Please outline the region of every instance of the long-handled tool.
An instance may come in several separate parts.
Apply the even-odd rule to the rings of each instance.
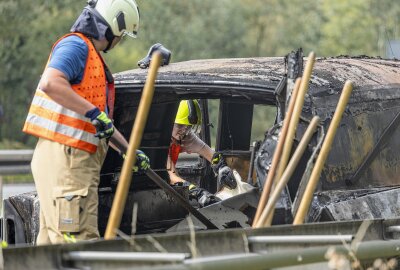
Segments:
[[[331,148],[336,132],[349,99],[353,88],[353,85],[351,81],[346,81],[344,86],[331,122],[329,127],[324,141],[312,172],[303,197],[300,204],[297,212],[295,216],[293,224],[296,225],[303,224],[305,217],[308,212],[314,192],[316,188],[319,181],[322,170]]]
[[[256,228],[256,224],[257,224],[261,214],[268,201],[269,197],[275,177],[276,170],[277,170],[281,155],[284,145],[285,140],[289,126],[290,121],[293,111],[297,96],[301,80],[299,77],[296,81],[288,109],[287,113],[285,117],[280,136],[279,137],[277,146],[275,149],[270,169],[267,175],[262,193],[253,222],[253,228]]]
[[[307,93],[310,79],[315,60],[315,53],[311,51],[307,59],[307,62],[303,76],[301,79],[296,99],[293,99],[294,105],[289,105],[294,107],[289,119],[289,115],[286,116],[284,124],[288,126],[287,131],[285,130],[285,134],[280,135],[286,135],[284,139],[281,139],[281,145],[278,141],[278,147],[276,155],[279,162],[275,162],[273,169],[274,169],[273,173],[270,172],[267,176],[271,178],[264,184],[266,185],[263,191],[262,199],[259,204],[257,210],[253,224],[253,228],[258,222],[258,220],[268,200],[269,194],[273,187],[273,183],[275,179],[280,179],[287,165],[292,148],[294,138],[301,113],[306,93]],[[275,166],[277,166],[276,173],[275,172]],[[282,151],[279,147],[283,147]],[[281,146],[282,142],[284,146]]]
[[[268,217],[273,216],[275,205],[279,198],[283,189],[287,184],[296,168],[299,162],[305,151],[308,144],[316,130],[320,119],[318,116],[314,116],[304,135],[295,151],[284,172],[281,178],[276,180],[277,184],[271,197],[260,216],[259,220],[257,222],[253,227],[258,228],[265,226],[270,226],[273,219]]]
[[[121,222],[123,211],[125,205],[132,176],[132,167],[136,162],[136,151],[140,145],[145,125],[154,93],[154,85],[161,59],[160,53],[155,52],[151,63],[148,74],[139,105],[134,125],[133,126],[130,138],[130,142],[127,151],[126,157],[122,168],[120,180],[118,184],[105,233],[105,239],[113,239],[116,235],[116,230],[119,226]]]
[[[281,157],[276,175],[277,179],[280,179],[287,165],[290,155],[292,148],[295,135],[299,121],[303,106],[306,93],[307,93],[310,79],[315,60],[315,53],[310,51],[309,57],[308,55],[306,66],[302,77],[300,86],[299,90],[294,107],[292,116],[290,120],[289,126],[283,150]]]

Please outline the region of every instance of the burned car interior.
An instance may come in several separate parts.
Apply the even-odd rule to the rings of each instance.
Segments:
[[[210,129],[216,129],[215,144],[215,149],[224,153],[229,166],[237,170],[244,180],[248,179],[251,155],[251,135],[254,105],[261,102],[257,95],[237,95],[232,101],[230,89],[219,88],[221,89],[205,89],[199,90],[186,88],[186,92],[191,94],[182,95],[172,88],[156,88],[155,97],[153,101],[140,148],[150,157],[152,169],[166,181],[170,181],[166,168],[166,163],[173,125],[179,102],[185,99],[199,99],[202,112],[202,126],[199,136],[206,144],[211,145]],[[140,201],[138,212],[138,233],[143,233],[165,229],[186,216],[187,212],[174,202],[165,198],[165,195],[160,198],[161,191],[146,175],[134,174],[128,197],[133,201],[128,201],[123,220],[121,230],[127,233],[131,231],[131,223],[132,205],[141,195],[149,197],[149,205]],[[115,190],[122,165],[122,159],[116,151],[109,150],[101,174],[101,182],[99,192],[100,204],[104,203],[104,207],[99,207],[101,220],[107,220],[108,211],[111,206],[112,197]],[[122,84],[116,99],[114,123],[125,137],[129,139],[140,98],[140,92]],[[198,155],[192,154],[190,160],[178,160],[177,169],[179,174],[182,178],[214,193],[217,188],[217,181],[209,163]],[[210,123],[208,100],[219,103],[219,107],[217,123]],[[212,92],[212,99],[206,98],[204,94],[205,90]],[[171,212],[168,220],[159,213]],[[106,224],[99,223],[100,231],[104,230]],[[252,173],[252,184],[256,184],[255,178]],[[271,106],[270,98],[265,103]],[[276,118],[275,113],[268,117]],[[181,192],[185,192],[182,187]],[[154,202],[160,200],[158,204]]]

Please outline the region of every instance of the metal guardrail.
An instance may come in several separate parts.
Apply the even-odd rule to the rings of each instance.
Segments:
[[[29,149],[24,149],[22,150],[0,150],[0,176],[9,175],[26,174],[30,174],[31,170],[30,165],[33,154],[33,150]],[[179,162],[192,162],[199,158],[197,154],[180,154],[179,158]]]
[[[29,149],[25,149],[21,150],[0,150],[0,176],[4,175],[28,174],[31,173],[30,163],[33,155],[33,150]]]

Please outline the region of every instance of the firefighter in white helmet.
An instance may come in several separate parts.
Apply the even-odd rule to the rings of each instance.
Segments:
[[[40,204],[40,225],[37,244],[60,243],[99,238],[97,222],[98,210],[98,187],[101,167],[108,149],[107,140],[114,133],[122,137],[112,124],[114,101],[114,89],[113,78],[100,53],[110,50],[125,36],[136,37],[139,26],[139,11],[135,0],[90,0],[72,27],[70,33],[63,36],[54,44],[45,69],[42,75],[24,126],[23,131],[39,138],[33,157],[31,166]],[[149,166],[149,160],[142,151],[137,151],[137,162],[133,170],[146,170]]]
[[[222,153],[214,151],[196,135],[200,128],[202,120],[201,111],[198,100],[182,100],[179,105],[172,133],[167,164],[167,168],[170,178],[171,184],[182,183],[185,185],[189,186],[189,195],[198,200],[200,206],[206,206],[219,200],[217,198],[206,190],[198,187],[186,181],[179,176],[175,169],[179,154],[183,152],[192,153],[197,153],[204,158],[209,161],[214,172],[217,176],[219,189],[223,187],[226,187],[230,189],[236,188],[237,184],[232,171],[227,165],[223,156]]]

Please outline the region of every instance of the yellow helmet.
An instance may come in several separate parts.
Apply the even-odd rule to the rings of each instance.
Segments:
[[[175,122],[176,124],[187,125],[201,125],[202,120],[200,107],[198,101],[199,100],[182,100],[179,105],[179,107],[176,115]]]

